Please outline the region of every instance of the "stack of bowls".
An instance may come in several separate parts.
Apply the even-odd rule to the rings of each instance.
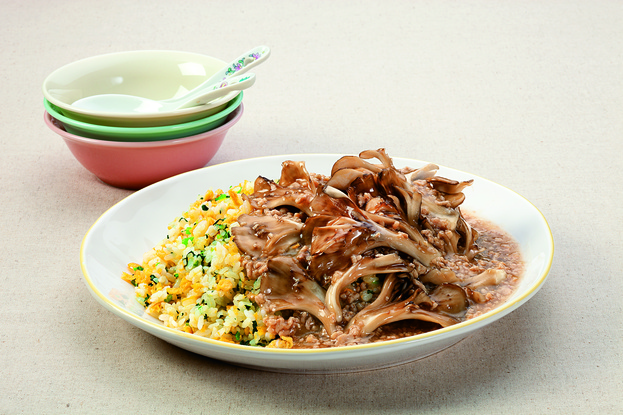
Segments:
[[[104,182],[116,187],[137,189],[174,175],[205,166],[217,152],[230,128],[237,123],[243,113],[242,92],[233,91],[204,105],[164,112],[128,113],[88,110],[71,105],[79,99],[100,94],[126,94],[157,100],[163,100],[179,96],[199,85],[226,66],[227,62],[205,55],[176,51],[133,51],[96,56],[71,63],[56,70],[45,79],[43,87],[45,114],[44,120],[50,129],[62,137],[72,153],[81,164]]]

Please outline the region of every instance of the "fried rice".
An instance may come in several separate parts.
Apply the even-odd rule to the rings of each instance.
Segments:
[[[262,319],[260,308],[251,299],[259,289],[259,281],[252,281],[246,277],[239,250],[232,240],[230,230],[240,215],[251,211],[251,206],[241,195],[253,193],[253,184],[246,181],[227,190],[209,190],[190,205],[189,209],[169,224],[167,237],[144,255],[141,263],[130,263],[121,278],[135,286],[136,299],[145,307],[148,314],[160,320],[166,327],[221,341],[256,346],[284,346],[273,342],[275,335],[268,333]]]

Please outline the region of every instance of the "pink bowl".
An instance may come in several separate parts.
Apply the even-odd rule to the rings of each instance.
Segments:
[[[50,114],[44,112],[44,120],[50,129],[62,137],[75,158],[88,170],[104,182],[112,186],[129,189],[139,189],[153,183],[178,174],[203,167],[211,160],[220,147],[229,129],[238,122],[243,113],[242,103],[229,117],[225,124],[215,129],[196,135],[171,140],[147,142],[121,142],[87,138],[68,133]]]

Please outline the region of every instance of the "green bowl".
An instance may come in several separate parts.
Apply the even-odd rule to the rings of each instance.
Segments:
[[[243,95],[241,91],[238,96],[230,102],[225,109],[217,113],[201,119],[185,123],[152,127],[122,127],[108,126],[88,123],[70,118],[61,109],[44,98],[44,107],[51,116],[60,122],[69,133],[84,137],[112,141],[138,142],[147,141],[160,141],[196,135],[219,127],[225,123],[229,114],[239,107],[242,101]]]

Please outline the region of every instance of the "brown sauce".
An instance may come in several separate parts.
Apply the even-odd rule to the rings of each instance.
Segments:
[[[307,173],[303,162],[284,162],[280,181],[258,177],[250,201],[254,211],[239,218],[240,226],[232,229],[235,242],[244,254],[248,278],[260,279],[260,292],[253,298],[263,309],[266,328],[278,338],[288,338],[295,348],[321,348],[382,341],[410,336],[453,325],[485,313],[502,304],[513,292],[523,272],[523,264],[517,243],[499,228],[472,214],[464,214],[459,208],[465,197],[462,191],[472,181],[460,182],[436,176],[436,166],[429,165],[419,169],[397,169],[382,148],[338,159],[329,177]],[[367,160],[378,158],[378,165]]]
[[[479,232],[478,246],[483,250],[471,261],[464,256],[449,254],[445,259],[445,265],[456,273],[458,278],[463,279],[479,274],[487,269],[503,269],[508,276],[493,289],[484,290],[487,301],[483,303],[471,303],[462,321],[468,320],[490,311],[502,305],[515,290],[524,271],[524,263],[521,256],[518,243],[509,235],[497,226],[483,219],[472,213],[463,213],[470,225]],[[405,320],[380,326],[371,336],[358,339],[349,338],[342,334],[343,345],[370,343],[399,339],[432,331],[441,328],[436,323],[414,320]],[[339,336],[332,338],[328,336],[317,327],[313,327],[317,332],[307,332],[303,330],[294,337],[294,348],[320,348],[336,346]]]

